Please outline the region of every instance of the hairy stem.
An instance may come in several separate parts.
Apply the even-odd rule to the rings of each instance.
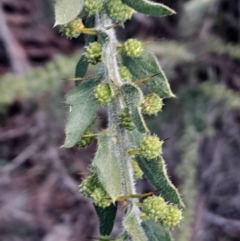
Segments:
[[[121,185],[121,191],[123,195],[131,194],[135,193],[134,181],[133,179],[132,170],[129,159],[128,150],[128,144],[127,146],[128,140],[127,135],[125,130],[120,127],[120,120],[119,118],[121,110],[122,103],[119,95],[117,95],[109,105],[108,113],[108,117],[109,129],[114,131],[114,136],[118,138],[114,145],[114,149],[117,155],[119,164],[121,171],[122,182]],[[109,37],[109,43],[106,48],[104,52],[105,66],[106,75],[109,81],[113,81],[116,85],[120,86],[122,83],[119,73],[117,61],[117,54],[116,47],[118,43],[116,38],[114,29],[108,29],[107,33]],[[101,25],[97,27],[103,28],[108,25],[111,24],[111,20],[103,13],[100,17],[99,25]]]

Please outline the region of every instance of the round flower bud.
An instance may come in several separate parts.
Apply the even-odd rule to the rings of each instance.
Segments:
[[[142,178],[143,173],[138,164],[135,160],[131,160],[131,164],[133,169],[134,179],[138,179]]]
[[[98,84],[96,87],[95,87],[93,92],[94,94],[95,99],[97,102],[98,103],[102,105],[109,103],[112,99],[112,95],[111,90],[109,84],[103,83]]]
[[[122,47],[122,50],[125,55],[129,57],[135,58],[140,56],[141,55],[143,51],[142,44],[141,42],[135,39],[127,39],[129,40],[125,41]]]
[[[162,225],[166,227],[173,227],[178,225],[181,221],[183,217],[182,216],[182,211],[176,206],[172,205],[168,205],[166,209],[166,214],[163,220],[161,220]]]
[[[94,136],[90,136],[84,137],[84,135],[90,135],[94,134],[90,131],[89,127],[84,133],[82,138],[77,142],[77,146],[80,147],[85,147],[91,144],[94,139]]]
[[[145,114],[151,115],[155,115],[160,111],[161,111],[163,104],[162,100],[157,94],[153,93],[149,95],[147,95],[144,99],[144,101],[142,105],[142,112]]]
[[[161,151],[163,142],[159,140],[160,139],[156,136],[146,136],[140,141],[139,146],[139,154],[148,159],[152,159],[157,157]]]
[[[167,204],[162,197],[156,196],[151,196],[145,199],[144,200],[141,207],[142,211],[151,219],[158,220],[163,220],[166,214],[167,206]]]
[[[82,27],[83,29],[84,27],[84,26],[81,19],[79,18],[76,19],[66,24],[62,25],[60,25],[60,32],[64,35],[69,38],[76,38],[80,35]]]
[[[112,201],[111,199],[103,188],[103,187],[100,186],[100,187],[95,188],[91,195],[90,195],[94,204],[98,206],[103,208],[107,207],[111,205]]]
[[[126,21],[126,20],[131,18],[134,12],[132,8],[131,8],[125,4],[123,4],[121,0],[108,0],[107,5],[107,13],[111,19],[118,22],[121,21]]]
[[[124,81],[126,81],[131,80],[132,76],[132,75],[128,69],[127,67],[122,65],[122,66],[119,67],[119,71],[121,79]]]
[[[98,185],[98,181],[97,178],[91,175],[82,180],[82,183],[80,185],[80,192],[86,197],[90,197],[90,196],[94,190]]]
[[[121,125],[123,128],[128,130],[131,131],[136,128],[135,127],[135,126],[133,122],[132,121],[131,117],[127,108],[124,108],[121,112],[120,117]]]
[[[85,56],[88,62],[94,65],[95,65],[99,62],[101,61],[101,50],[102,52],[101,44],[97,42],[93,42],[89,44],[86,48],[85,52]]]
[[[89,15],[91,15],[95,14],[101,10],[103,6],[103,0],[85,0],[85,4],[84,9]]]

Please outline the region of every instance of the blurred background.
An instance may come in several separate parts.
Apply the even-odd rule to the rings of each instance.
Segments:
[[[163,112],[159,116],[147,120],[151,130],[159,135],[161,139],[170,138],[164,145],[164,156],[172,182],[179,188],[186,205],[184,212],[185,218],[180,227],[176,229],[173,235],[176,241],[240,241],[240,0],[161,0],[161,2],[176,10],[178,15],[162,18],[147,17],[136,13],[133,19],[126,23],[126,28],[117,27],[118,36],[121,41],[131,37],[152,41],[145,45],[145,49],[155,53],[167,75],[177,99],[166,100]],[[0,241],[84,241],[98,236],[96,215],[91,203],[78,192],[78,185],[88,172],[87,167],[94,153],[96,142],[86,149],[60,149],[64,139],[64,128],[66,108],[63,96],[73,87],[73,83],[64,79],[74,77],[76,63],[83,51],[84,41],[83,35],[73,40],[69,40],[59,34],[58,29],[52,27],[54,22],[53,5],[52,0],[0,0]],[[139,192],[149,191],[150,186],[143,180],[138,183]],[[106,125],[106,112],[102,109],[99,113],[101,118],[100,126]],[[119,213],[113,235],[119,233],[121,226]]]

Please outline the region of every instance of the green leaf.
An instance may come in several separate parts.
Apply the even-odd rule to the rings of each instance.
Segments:
[[[157,3],[152,2],[147,0],[122,0],[123,4],[124,3],[138,12],[149,15],[158,16],[163,16],[175,14],[176,12],[172,9],[163,4]]]
[[[63,146],[67,148],[73,147],[82,136],[84,132],[91,124],[96,117],[97,105],[92,94],[93,88],[99,80],[99,77],[95,77],[97,78],[89,79],[83,82],[69,93],[68,92],[66,102],[70,109],[68,115],[67,122],[65,130],[66,136],[65,142]]]
[[[94,28],[95,26],[95,15],[91,15],[93,16],[90,16],[84,19],[83,23],[84,23],[85,28]],[[95,41],[97,41],[97,35],[91,35],[85,34],[87,35],[84,35],[85,42],[85,46],[86,46],[90,45],[88,44]]]
[[[117,209],[117,205],[113,205],[113,204],[108,207],[104,208],[94,205],[96,211],[99,219],[100,233],[103,236],[107,235],[108,237],[111,233],[114,225],[114,221],[116,216]]]
[[[165,228],[160,225],[160,223],[156,222],[153,220],[145,220],[147,221],[143,221],[142,224],[141,224],[149,241],[172,241],[171,237],[169,233]]]
[[[75,19],[83,8],[84,4],[84,0],[56,0],[55,7],[55,22],[54,26],[59,25],[67,24],[69,22]]]
[[[75,75],[76,79],[77,77],[82,78],[85,76],[88,66],[88,62],[84,54],[83,54],[79,60],[76,67]]]
[[[99,180],[110,197],[112,198],[113,202],[115,202],[118,196],[119,197],[120,196],[121,184],[120,174],[120,170],[117,159],[114,152],[113,141],[109,136],[102,134],[98,136],[98,149],[94,158],[93,162],[97,169],[97,172]]]
[[[160,156],[154,159],[148,160],[144,158],[141,156],[136,156],[136,159],[140,167],[144,173],[144,174],[150,183],[156,188],[160,191],[161,195],[165,200],[170,202],[181,206],[184,207],[184,205],[178,192],[178,191],[171,182],[167,174],[165,163],[162,157]]]
[[[142,227],[141,225],[141,221],[139,218],[139,210],[137,210],[138,208],[134,206],[132,206],[132,207],[127,215],[123,221],[123,226],[126,231],[131,235],[131,240],[134,241],[148,241],[147,237],[146,237]]]
[[[125,84],[121,86],[121,92],[125,102],[129,110],[132,120],[134,123],[138,131],[143,133],[148,132],[148,129],[145,122],[143,117],[142,116],[140,106],[142,102],[142,93],[140,89],[133,84]]]
[[[166,77],[162,69],[159,64],[157,59],[153,54],[149,53],[144,53],[138,58],[131,58],[124,55],[122,56],[123,58],[123,64],[128,67],[128,68],[133,76],[134,80],[138,80],[143,78],[152,76],[153,75],[158,74],[144,83],[149,89],[160,96],[162,98],[166,98],[175,97],[170,88],[170,86]]]
[[[133,131],[127,132],[128,136],[129,144],[130,142],[131,147],[137,147],[139,146],[139,142],[142,140],[145,135],[144,133],[140,133],[138,130],[134,129]]]

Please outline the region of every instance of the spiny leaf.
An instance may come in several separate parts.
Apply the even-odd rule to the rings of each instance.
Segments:
[[[148,129],[144,120],[144,119],[141,114],[140,106],[142,102],[142,94],[140,89],[133,84],[123,84],[121,88],[121,92],[125,102],[129,110],[132,120],[134,123],[138,131],[144,133],[144,132],[148,132]]]
[[[83,78],[85,75],[88,68],[88,64],[89,65],[87,60],[84,54],[83,54],[79,60],[77,64],[75,72],[75,76],[76,78],[78,77]],[[76,81],[76,85],[79,85],[79,81]]]
[[[150,183],[154,186],[160,191],[161,195],[165,200],[170,202],[181,206],[184,207],[184,205],[179,194],[177,190],[171,182],[168,177],[165,165],[165,163],[162,157],[160,156],[154,159],[148,160],[144,158],[141,156],[136,156],[136,159],[140,167],[144,173],[144,174]]]
[[[75,19],[78,15],[82,9],[84,5],[84,0],[56,0],[55,7],[55,25],[53,26],[66,24],[69,22]]]
[[[97,78],[89,79],[83,82],[77,87],[67,94],[67,98],[66,102],[70,109],[68,115],[67,122],[65,130],[66,134],[66,138],[65,140],[64,147],[67,148],[73,147],[82,136],[84,132],[91,124],[96,117],[97,105],[93,97],[92,92],[94,87],[98,81],[99,77],[95,77]]]
[[[165,228],[160,225],[160,223],[156,222],[153,220],[146,220],[142,222],[142,226],[149,241],[172,241],[171,237],[169,233]]]
[[[117,159],[113,150],[113,140],[109,136],[102,134],[98,136],[98,149],[94,158],[93,162],[97,169],[98,177],[104,188],[112,199],[114,203],[119,195],[120,196],[121,183],[120,176],[120,170]]]
[[[131,235],[131,240],[134,241],[148,241],[147,237],[146,237],[142,227],[141,225],[141,221],[139,218],[139,213],[138,215],[139,210],[137,210],[137,207],[133,206],[132,206],[128,214],[126,215],[124,220],[123,221],[123,226],[126,231]]]
[[[122,56],[124,65],[128,66],[128,68],[133,76],[134,79],[137,80],[144,78],[148,76],[155,76],[144,83],[149,89],[160,96],[162,98],[168,98],[176,96],[171,92],[170,86],[166,77],[162,69],[159,64],[157,59],[153,54],[149,53],[144,53],[138,58],[131,58],[124,55]],[[160,73],[157,75],[154,74]]]
[[[102,236],[109,235],[112,231],[117,210],[117,205],[113,205],[113,204],[108,207],[104,208],[94,205],[96,211],[99,219],[100,233]]]
[[[138,147],[139,143],[143,138],[145,135],[144,133],[140,133],[138,130],[134,129],[134,130],[127,133],[128,135],[128,139],[131,146],[132,147]]]
[[[95,26],[95,15],[91,15],[93,16],[88,16],[90,17],[86,18],[83,20],[85,28],[94,28]],[[88,44],[97,40],[97,35],[87,35],[87,34],[84,36],[85,40],[85,46],[86,46],[90,45]]]
[[[163,16],[175,14],[176,12],[172,9],[163,4],[157,3],[152,2],[147,0],[122,0],[123,4],[124,3],[138,12],[149,15],[158,16]]]

